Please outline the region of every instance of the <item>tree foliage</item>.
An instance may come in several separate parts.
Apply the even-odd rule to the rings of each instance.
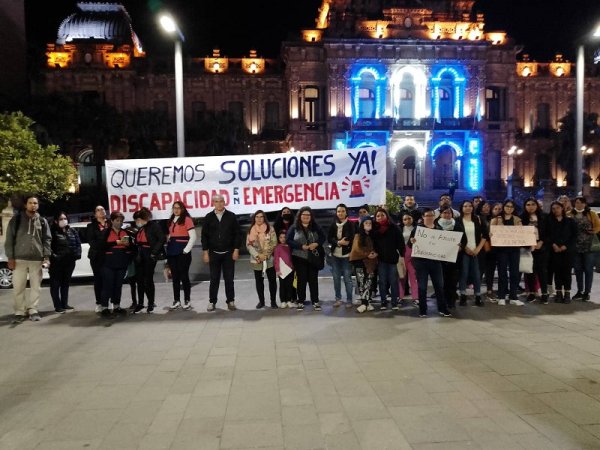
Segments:
[[[53,145],[42,146],[36,139],[35,135],[31,128],[35,124],[33,120],[19,112],[13,113],[0,114],[0,197],[7,198],[15,194],[34,193],[50,201],[54,201],[67,192],[77,176],[75,169],[70,159],[58,153],[58,147]]]

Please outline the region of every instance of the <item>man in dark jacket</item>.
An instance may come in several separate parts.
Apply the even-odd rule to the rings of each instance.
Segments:
[[[222,271],[225,283],[226,299],[228,310],[236,311],[234,285],[235,262],[239,257],[239,252],[242,242],[239,223],[235,214],[225,209],[225,201],[222,195],[217,194],[212,197],[214,210],[206,215],[201,232],[201,241],[203,249],[203,261],[209,264],[210,274],[209,299],[208,311],[215,311],[221,275]]]
[[[25,199],[25,211],[19,211],[9,222],[6,233],[5,250],[8,260],[8,268],[13,270],[14,306],[15,322],[23,322],[27,314],[32,321],[40,321],[38,310],[42,277],[42,267],[49,267],[49,258],[51,254],[51,235],[48,223],[38,212],[39,204],[38,197],[30,196]],[[30,285],[30,294],[28,303],[25,297],[26,286],[28,276]]]

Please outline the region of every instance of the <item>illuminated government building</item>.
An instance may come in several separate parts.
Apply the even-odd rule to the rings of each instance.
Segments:
[[[187,130],[203,120],[207,112],[225,110],[242,120],[252,136],[252,152],[257,153],[384,146],[388,163],[388,188],[399,192],[442,190],[454,179],[461,191],[500,194],[506,191],[508,179],[525,189],[544,181],[558,187],[566,185],[566,173],[558,166],[551,142],[542,131],[555,131],[575,100],[575,65],[558,56],[554,62],[537,63],[519,54],[521,50],[503,31],[486,29],[484,15],[473,11],[474,0],[323,0],[312,29],[298,30],[296,40],[284,42],[279,60],[264,59],[252,48],[245,57],[229,58],[216,49],[212,55],[189,58],[184,65],[184,106]],[[101,3],[78,3],[73,14],[60,25],[56,42],[48,45],[43,91],[48,92],[79,92],[95,96],[123,111],[140,109],[164,111],[175,128],[174,71],[160,68],[151,55],[146,55],[132,27],[132,21],[122,5]],[[586,78],[585,112],[600,112],[600,78]],[[600,166],[593,150],[586,157],[585,169],[594,188],[600,181]],[[187,155],[203,154],[192,138],[186,144]]]

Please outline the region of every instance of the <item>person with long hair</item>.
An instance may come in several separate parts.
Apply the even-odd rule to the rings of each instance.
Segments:
[[[214,209],[206,215],[202,228],[203,261],[209,265],[210,271],[209,300],[207,311],[215,311],[220,281],[222,272],[225,285],[226,303],[229,311],[236,311],[234,286],[235,264],[239,257],[239,250],[243,243],[239,223],[235,214],[225,208],[225,200],[223,195],[215,194],[212,198]]]
[[[462,307],[467,305],[466,291],[468,280],[472,281],[474,290],[475,300],[475,305],[480,307],[484,305],[481,296],[481,280],[479,262],[478,256],[482,250],[485,243],[489,237],[487,233],[486,225],[481,221],[480,217],[475,214],[473,202],[469,200],[466,200],[461,203],[458,229],[462,229],[464,233],[461,244],[462,254],[460,260],[460,268],[459,272],[460,276],[459,283],[460,298],[459,303]]]
[[[358,230],[353,239],[352,246],[349,258],[355,269],[358,291],[360,297],[361,303],[356,310],[359,313],[375,310],[372,303],[372,291],[371,286],[374,281],[377,268],[377,255],[374,248],[373,237],[373,220],[371,216],[364,216],[360,218]]]
[[[448,309],[444,295],[442,267],[441,261],[412,256],[412,260],[415,267],[419,287],[418,291],[419,295],[419,317],[426,318],[428,313],[427,296],[428,279],[430,278],[433,285],[439,314],[443,317],[453,317]],[[425,208],[422,214],[422,223],[413,229],[409,242],[409,246],[413,247],[416,242],[417,244],[416,233],[419,228],[432,229],[441,229],[441,227],[435,223],[435,213],[433,209]]]
[[[443,284],[445,301],[446,299],[447,308],[454,309],[456,304],[457,296],[458,270],[460,266],[460,259],[461,255],[459,254],[456,261],[442,261]],[[449,206],[442,206],[440,209],[440,214],[436,221],[436,225],[438,225],[440,229],[447,231],[455,231],[463,233],[462,225],[458,219],[460,215],[456,218],[454,218],[453,209]]]
[[[379,280],[379,290],[381,297],[381,304],[380,309],[385,310],[388,308],[387,295],[388,291],[391,296],[391,306],[394,311],[399,310],[399,279],[397,265],[400,257],[404,256],[404,241],[400,230],[396,224],[392,222],[386,209],[382,208],[378,208],[375,214],[374,244],[378,259],[377,269]]]
[[[533,265],[533,273],[528,273],[524,274],[528,302],[534,301],[536,297],[536,280],[541,288],[541,304],[548,304],[547,280],[548,258],[548,246],[546,245],[547,223],[547,218],[536,199],[532,197],[525,200],[521,217],[523,225],[535,226],[536,241],[536,245],[532,247]]]
[[[277,308],[276,298],[277,292],[277,285],[273,257],[274,248],[277,244],[276,235],[273,227],[269,225],[263,210],[257,210],[252,217],[246,240],[246,246],[250,256],[249,263],[254,273],[256,289],[259,301],[255,309],[262,309],[265,305],[264,282],[264,276],[267,276],[269,286],[270,300],[271,308]]]
[[[571,274],[574,254],[576,250],[577,230],[577,226],[573,220],[566,215],[565,206],[560,201],[556,201],[551,204],[551,210],[548,222],[548,230],[547,237],[550,250],[550,263],[554,273],[555,291],[555,302],[560,303],[570,303],[571,300],[570,295],[572,280]]]
[[[105,208],[101,205],[96,205],[94,212],[94,217],[86,228],[86,235],[89,246],[88,256],[93,274],[93,279],[96,308],[96,312],[102,312],[102,279],[103,281],[102,271],[104,239],[103,236],[104,231],[110,228],[111,224],[107,217]]]
[[[493,290],[494,278],[498,264],[496,251],[494,247],[491,247],[491,241],[489,246],[486,246],[488,250],[483,252],[484,265],[485,267],[484,272],[486,287],[486,296],[489,301],[494,302],[498,302]],[[492,205],[490,205],[489,214],[484,216],[485,207],[480,209],[481,213],[480,217],[486,224],[488,237],[490,229],[489,225],[491,221],[502,213],[502,203],[497,202]]]
[[[81,243],[78,232],[69,227],[67,214],[63,211],[55,215],[54,220],[50,228],[52,237],[49,273],[50,279],[50,291],[55,310],[57,313],[64,313],[68,310],[75,309],[68,302],[69,289],[71,277],[75,267],[76,261],[81,258]]]
[[[173,292],[173,301],[170,309],[173,310],[182,307],[181,300],[181,289],[183,286],[184,296],[183,309],[188,310],[191,308],[191,285],[189,277],[189,273],[192,257],[191,252],[197,238],[197,235],[193,221],[183,202],[175,201],[172,206],[172,213],[167,223],[168,233],[166,252],[167,256],[167,263],[171,273]]]
[[[590,252],[594,235],[600,232],[600,220],[597,214],[589,208],[585,197],[580,196],[575,198],[572,216],[577,226],[576,250],[574,254],[574,269],[576,277],[577,289],[577,293],[573,296],[573,300],[589,301],[593,281],[595,253]]]
[[[409,243],[410,237],[417,223],[414,218],[413,214],[407,213],[403,213],[402,218],[401,232],[405,245],[404,259],[406,268],[406,278],[400,281],[401,285],[403,284],[409,287],[411,297],[413,305],[417,306],[419,297],[418,290],[418,285],[415,268],[412,259],[412,247],[408,245]],[[407,292],[405,288],[403,292]]]
[[[108,307],[110,302],[113,306],[113,314],[126,314],[126,310],[120,307],[123,282],[129,265],[133,256],[133,244],[129,235],[123,228],[124,216],[121,212],[113,211],[110,216],[111,227],[103,231],[104,255],[102,269],[103,280],[102,283],[103,288],[102,293],[102,306],[101,315],[105,317],[110,317],[111,313]]]
[[[287,233],[288,229],[293,225],[295,217],[293,211],[288,207],[286,206],[281,209],[276,218],[273,224],[274,229],[277,236],[283,231],[283,232]]]
[[[498,263],[498,304],[502,306],[506,305],[506,296],[508,292],[510,305],[522,306],[525,304],[517,298],[520,275],[519,269],[520,253],[520,247],[495,246]],[[490,221],[490,226],[522,226],[521,219],[515,214],[516,204],[512,199],[506,199],[502,205],[502,213]],[[492,237],[492,231],[489,236]]]
[[[309,285],[310,296],[311,302],[315,311],[321,311],[321,307],[319,299],[318,274],[319,270],[308,262],[308,252],[313,251],[324,244],[326,237],[321,228],[314,219],[312,209],[306,205],[298,211],[295,222],[288,231],[286,239],[288,244],[292,250],[292,259],[297,278],[297,289],[298,301],[297,310],[302,311],[306,300],[306,286]]]
[[[274,251],[274,267],[279,280],[279,292],[281,308],[288,308],[297,307],[296,301],[293,292],[294,270],[291,251],[286,239],[286,232],[281,230],[277,237],[278,239],[278,243]]]
[[[137,304],[134,310],[134,314],[140,312],[144,309],[144,295],[147,299],[147,304],[146,313],[153,313],[155,306],[155,295],[154,272],[159,257],[163,254],[166,238],[161,228],[156,222],[152,220],[152,214],[148,208],[143,207],[134,213],[133,218],[135,222],[135,240],[137,247],[137,254],[135,260],[135,273],[137,289]]]
[[[350,253],[355,233],[354,223],[348,220],[348,210],[345,204],[339,204],[336,208],[336,215],[328,231],[328,241],[331,247],[331,252],[332,272],[334,287],[335,302],[333,306],[338,307],[342,305],[342,301],[341,282],[343,277],[346,293],[346,308],[352,308],[353,296],[352,268],[348,258]]]

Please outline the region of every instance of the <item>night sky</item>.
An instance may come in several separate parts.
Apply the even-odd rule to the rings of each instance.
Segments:
[[[204,56],[211,53],[211,49],[218,45],[224,55],[233,57],[247,55],[250,48],[255,48],[261,56],[273,57],[279,55],[280,43],[302,28],[313,26],[321,0],[238,0],[234,1],[222,0],[215,1],[195,0],[122,0],[133,21],[133,26],[149,54],[170,52],[172,48],[169,40],[157,31],[154,13],[162,6],[168,8],[177,15],[186,38],[184,51],[191,56]],[[505,30],[530,54],[539,61],[551,59],[556,52],[563,52],[568,59],[574,60],[575,41],[586,30],[593,29],[595,19],[600,20],[600,0],[477,0],[476,9],[485,13],[487,30]],[[29,48],[33,50],[44,51],[46,43],[55,41],[58,27],[61,21],[75,10],[75,1],[69,0],[53,1],[25,0]]]

